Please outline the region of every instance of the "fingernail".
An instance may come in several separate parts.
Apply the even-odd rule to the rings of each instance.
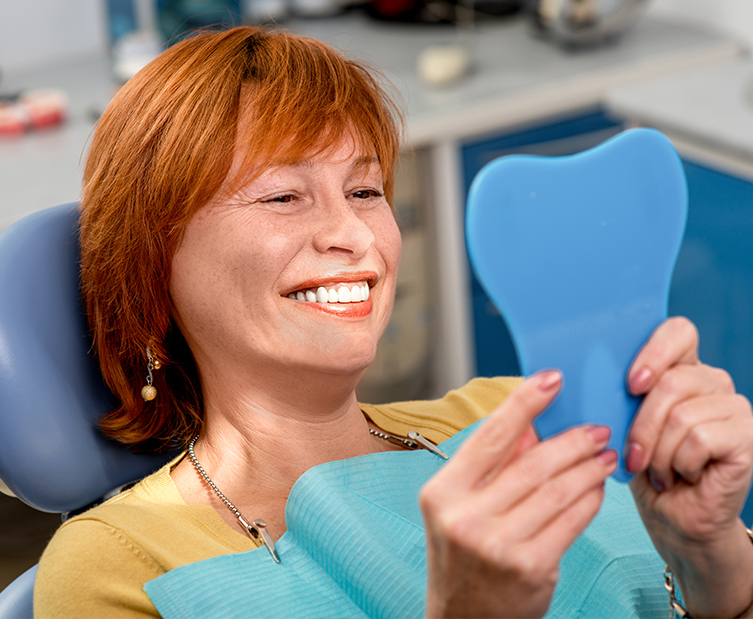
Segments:
[[[549,392],[559,387],[561,380],[561,374],[557,371],[549,371],[541,374],[537,377],[538,382],[537,386],[540,391],[545,392]]]
[[[608,450],[598,454],[597,459],[605,466],[611,466],[615,464],[617,460],[617,452],[613,450]]]
[[[630,382],[630,391],[635,395],[643,394],[648,388],[651,383],[653,375],[651,369],[644,367],[635,374]]]
[[[648,473],[648,477],[651,484],[657,492],[663,492],[666,490],[666,486],[659,476],[655,475],[653,471],[649,469]]]
[[[586,432],[594,442],[594,443],[599,444],[606,443],[610,437],[611,431],[609,427],[605,426],[593,426]]]
[[[643,450],[640,444],[631,441],[628,445],[626,461],[626,467],[628,472],[633,473],[637,472],[641,468],[643,457]]]

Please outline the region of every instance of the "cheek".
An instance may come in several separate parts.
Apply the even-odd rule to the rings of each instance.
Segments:
[[[389,271],[395,271],[399,263],[402,246],[402,240],[398,226],[390,210],[375,226],[374,233],[377,240],[377,247]]]
[[[270,240],[270,236],[244,233],[243,222],[231,222],[219,217],[198,217],[189,224],[182,243],[173,257],[170,290],[174,306],[174,313],[192,326],[210,324],[238,314],[238,306],[244,307],[249,305],[250,290],[262,290],[270,287],[269,281],[275,277],[274,266],[269,259],[261,258],[277,255],[273,248],[264,248],[262,239]]]

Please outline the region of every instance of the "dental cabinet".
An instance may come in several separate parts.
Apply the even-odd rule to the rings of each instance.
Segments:
[[[605,113],[604,105],[610,91],[687,70],[715,66],[740,56],[740,45],[700,28],[643,18],[629,32],[605,45],[570,51],[536,37],[525,19],[480,20],[473,29],[376,23],[353,14],[326,20],[295,21],[287,25],[297,32],[319,38],[380,69],[403,98],[407,120],[405,153],[397,181],[395,206],[404,236],[404,249],[393,320],[387,330],[376,363],[364,383],[363,400],[433,397],[461,385],[476,374],[514,373],[518,366],[502,321],[471,277],[464,246],[463,225],[465,191],[474,173],[491,158],[508,153],[568,154],[593,146],[624,127],[623,114]],[[97,117],[115,91],[108,58],[103,54],[44,68],[3,76],[2,91],[54,88],[65,89],[69,98],[69,120],[60,128],[0,141],[0,229],[30,212],[77,198],[86,146]],[[422,83],[417,72],[417,58],[428,46],[464,44],[472,57],[469,73],[443,88]]]

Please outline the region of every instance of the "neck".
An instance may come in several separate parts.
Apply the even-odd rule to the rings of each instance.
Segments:
[[[371,436],[368,431],[369,426],[357,403],[354,390],[358,378],[326,375],[306,376],[300,373],[286,381],[284,390],[279,381],[250,381],[243,384],[202,379],[205,402],[205,422],[202,434],[195,447],[197,457],[214,482],[247,519],[262,518],[267,520],[273,537],[284,532],[284,506],[293,484],[309,468],[330,461],[348,458],[390,448],[389,444]],[[238,528],[233,515],[216,497],[186,458],[173,473],[173,479],[187,503],[210,503],[231,526]]]
[[[321,463],[362,454],[370,445],[367,422],[361,411],[352,391],[346,396],[329,400],[329,404],[320,397],[281,399],[266,397],[231,401],[224,397],[221,405],[207,400],[204,431],[197,444],[199,451],[208,453],[206,457],[217,461],[218,466],[229,466],[236,471],[244,465],[253,470],[256,480],[267,471],[274,480],[291,479],[293,483],[306,469]]]

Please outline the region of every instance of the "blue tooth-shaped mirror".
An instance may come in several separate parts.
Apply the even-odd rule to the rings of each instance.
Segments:
[[[579,424],[607,424],[613,429],[609,446],[622,455],[627,432],[640,400],[627,393],[626,375],[633,358],[655,328],[666,318],[670,279],[682,239],[687,213],[687,189],[681,161],[668,139],[655,129],[629,130],[588,151],[565,157],[512,156],[495,160],[480,170],[469,191],[466,226],[468,252],[478,279],[507,322],[524,376],[543,369],[558,368],[563,372],[564,385],[556,400],[534,423],[542,439]],[[623,482],[630,479],[622,459],[615,477]]]

